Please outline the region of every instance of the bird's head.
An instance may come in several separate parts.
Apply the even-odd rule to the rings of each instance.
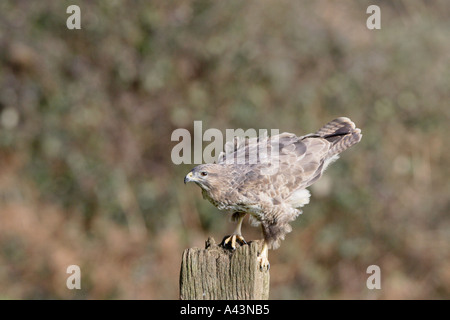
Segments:
[[[193,169],[185,176],[184,181],[185,185],[188,182],[194,182],[198,185],[204,190],[209,191],[220,183],[219,174],[220,171],[217,164],[204,164],[198,166]]]

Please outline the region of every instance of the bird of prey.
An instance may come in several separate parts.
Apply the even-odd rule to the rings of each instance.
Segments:
[[[232,218],[237,221],[237,226],[234,232],[228,237],[224,238],[223,244],[236,248],[236,241],[241,244],[246,243],[241,233],[241,225],[246,214],[250,214],[250,222],[254,225],[260,225],[262,229],[263,239],[262,249],[258,256],[258,261],[262,270],[267,270],[270,266],[268,259],[268,249],[275,249],[279,247],[280,242],[291,229],[290,223],[302,212],[300,208],[309,203],[310,192],[306,189],[319,179],[329,164],[338,158],[339,154],[361,140],[362,136],[361,132],[349,118],[341,117],[328,123],[316,132],[299,137],[291,133],[283,133],[269,137],[263,136],[254,138],[236,139],[232,142],[225,145],[225,151],[220,154],[216,163],[199,165],[190,171],[185,177],[184,182],[195,182],[202,190],[203,197],[208,200],[220,210],[225,210],[233,213]],[[267,148],[267,153],[259,152],[262,148]],[[254,154],[258,156],[252,158]]]

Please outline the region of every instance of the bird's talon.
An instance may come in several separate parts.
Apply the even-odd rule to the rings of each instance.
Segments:
[[[268,258],[268,246],[267,242],[264,241],[263,246],[261,252],[258,256],[257,259],[260,266],[260,271],[268,271],[270,268],[270,264]]]
[[[260,271],[268,271],[270,268],[270,264],[268,258],[264,256],[258,256],[258,260],[260,267]]]
[[[248,244],[242,236],[238,235],[236,238],[236,239],[241,246],[244,245]]]
[[[235,250],[236,248],[236,241],[239,245],[243,246],[241,245],[247,244],[247,243],[244,238],[240,235],[236,234],[232,234],[234,235],[227,236],[224,238],[222,242],[223,246],[225,246],[229,245],[232,250]]]

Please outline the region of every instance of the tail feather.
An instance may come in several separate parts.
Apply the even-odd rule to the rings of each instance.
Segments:
[[[329,157],[333,156],[342,152],[360,141],[362,137],[361,130],[357,128],[353,122],[349,118],[345,117],[340,117],[328,123],[316,132],[315,134],[323,138],[332,143],[332,147],[329,151]]]

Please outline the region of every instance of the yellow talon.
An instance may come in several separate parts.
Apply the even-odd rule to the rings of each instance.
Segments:
[[[230,247],[234,250],[236,249],[236,242],[237,242],[241,245],[247,244],[247,243],[243,237],[241,235],[237,234],[233,234],[229,236],[225,238],[224,238],[223,242],[224,246],[228,245],[230,242],[231,241]]]
[[[258,259],[257,257],[260,266],[260,270],[262,271],[271,269],[270,268],[270,264],[268,258],[268,246],[266,242],[264,241],[261,253],[259,254]]]

